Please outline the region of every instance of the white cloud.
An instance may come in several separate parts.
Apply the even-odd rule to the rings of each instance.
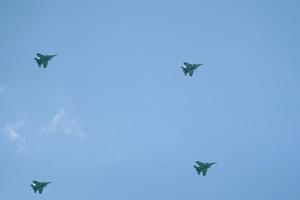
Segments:
[[[71,135],[71,134],[76,135],[80,137],[80,139],[84,139],[86,136],[86,135],[81,129],[80,124],[75,121],[70,119],[69,117],[64,110],[59,110],[53,117],[48,124],[42,127],[42,131],[45,133],[53,133],[53,134],[62,132],[63,133]]]
[[[23,125],[24,127],[25,122],[24,121],[20,121],[12,124],[7,124],[4,129],[4,131],[12,143],[16,144],[18,150],[23,151],[23,152],[26,151],[26,140],[25,136],[20,133],[19,130]]]

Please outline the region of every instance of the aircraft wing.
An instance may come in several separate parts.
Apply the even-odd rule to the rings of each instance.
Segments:
[[[43,59],[47,57],[39,53],[35,54],[41,59]]]
[[[205,176],[207,172],[207,168],[203,168],[202,171],[203,176]]]
[[[192,76],[194,71],[195,70],[191,70],[188,72],[190,77],[191,76]]]
[[[42,193],[43,189],[43,187],[38,187],[40,188],[37,188],[40,194]]]
[[[46,68],[48,64],[48,61],[45,61],[42,63],[44,68]]]

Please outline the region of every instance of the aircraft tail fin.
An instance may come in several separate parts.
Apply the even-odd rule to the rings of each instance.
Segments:
[[[198,166],[194,165],[192,166],[196,169],[198,176],[199,174],[200,176],[201,170]]]
[[[37,187],[31,184],[30,186],[31,186],[34,191],[35,194],[37,191]]]
[[[181,67],[184,73],[184,75],[187,75],[188,71],[186,68],[182,67]]]
[[[38,58],[34,58],[36,61],[39,67],[41,67],[41,63],[42,64],[41,60],[37,59]]]

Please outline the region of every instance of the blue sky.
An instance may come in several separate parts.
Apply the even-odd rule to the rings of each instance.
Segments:
[[[300,178],[299,129],[300,97],[299,93],[300,75],[298,54],[300,41],[299,16],[299,2],[295,0],[211,1],[135,1],[75,1],[1,0],[0,5],[0,49],[1,53],[0,74],[0,104],[1,108],[0,123],[0,199],[10,200],[51,199],[109,199],[148,200],[183,199],[238,200],[269,199],[276,200],[300,198],[298,186]],[[192,166],[195,160],[219,162],[208,171],[207,177],[198,176]],[[37,52],[60,55],[50,61],[47,69],[38,68],[33,58]],[[55,182],[47,187],[42,195],[34,194],[29,185],[33,179]],[[180,68],[184,61],[205,64],[190,77],[185,77]]]

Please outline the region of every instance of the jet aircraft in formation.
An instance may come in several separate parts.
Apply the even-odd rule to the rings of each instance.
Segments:
[[[41,67],[42,64],[44,68],[46,68],[48,64],[49,61],[54,57],[58,55],[59,54],[52,55],[45,54],[47,55],[45,55],[38,53],[36,54],[38,58],[35,57],[34,59],[35,59],[39,67]]]
[[[200,66],[204,64],[192,64],[185,62],[184,62],[182,67],[180,68],[183,70],[184,74],[185,75],[189,74],[189,76],[192,76],[194,72],[194,70],[195,70]]]
[[[205,176],[207,172],[207,171],[212,165],[216,164],[216,162],[208,163],[203,163],[199,161],[196,161],[196,164],[198,165],[194,165],[194,167],[196,170],[198,175],[200,175],[202,171],[202,175]]]
[[[195,161],[197,165],[193,165],[196,170],[198,175],[200,175],[202,171],[202,175],[205,176],[206,176],[207,171],[212,165],[216,164],[216,162],[208,163],[203,163],[199,161]],[[41,67],[42,64],[45,69],[47,66],[49,61],[54,57],[58,55],[59,54],[49,55],[48,54],[44,55],[39,53],[37,53],[38,58],[34,58],[36,61],[39,67]],[[192,76],[194,72],[199,66],[204,65],[202,64],[192,64],[185,62],[184,62],[182,67],[181,68],[183,71],[185,76],[186,75]],[[33,184],[30,185],[36,194],[37,191],[41,194],[43,190],[50,182],[40,182],[35,180],[34,179]]]
[[[37,191],[41,194],[44,188],[50,183],[52,182],[41,182],[34,180],[33,179],[33,184],[30,185],[34,191],[35,194]]]

